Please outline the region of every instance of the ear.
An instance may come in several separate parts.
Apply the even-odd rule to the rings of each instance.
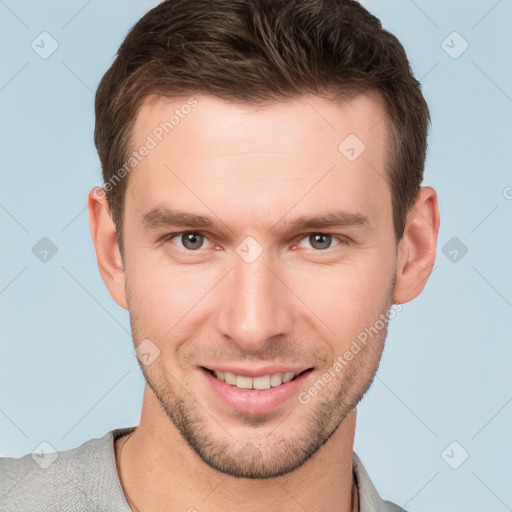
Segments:
[[[104,189],[95,186],[90,192],[88,196],[88,207],[90,231],[97,258],[98,267],[106,286],[115,302],[123,308],[127,309],[126,293],[125,288],[125,274],[114,223],[111,217],[110,210]]]
[[[437,241],[440,222],[437,195],[434,189],[430,187],[422,187],[415,202],[408,214],[403,237],[399,244],[398,252],[396,284],[393,299],[395,304],[407,303],[417,297],[424,288],[432,271],[435,261]]]

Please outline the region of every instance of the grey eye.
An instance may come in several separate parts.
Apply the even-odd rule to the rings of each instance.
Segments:
[[[312,247],[319,250],[325,249],[329,248],[332,242],[332,236],[328,234],[313,234],[309,236],[309,241]]]
[[[200,234],[194,233],[184,233],[179,237],[183,246],[187,249],[191,250],[200,249],[203,244],[204,240],[204,236]]]

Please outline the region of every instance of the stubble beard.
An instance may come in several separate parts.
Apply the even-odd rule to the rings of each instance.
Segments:
[[[272,419],[266,416],[239,415],[240,423],[249,428],[249,434],[244,429],[244,435],[233,435],[197,401],[193,394],[186,389],[162,366],[155,366],[161,370],[160,374],[139,362],[143,375],[167,416],[188,444],[209,467],[224,474],[240,478],[261,479],[278,477],[294,471],[308,461],[333,435],[347,416],[359,402],[372,384],[378,368],[387,333],[387,321],[385,327],[360,350],[338,375],[307,404],[303,406],[297,399],[297,406],[289,415],[281,420],[283,424],[294,425],[293,431],[278,423],[272,429],[268,425]],[[377,318],[387,314],[391,306],[395,282],[395,273],[385,305]],[[134,341],[138,332],[137,318],[129,311]],[[301,420],[294,421],[293,417],[297,412],[301,412]],[[308,412],[304,420],[304,407]]]

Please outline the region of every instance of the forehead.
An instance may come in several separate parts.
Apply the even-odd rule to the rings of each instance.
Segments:
[[[369,134],[379,125],[373,136],[379,136],[379,132],[387,129],[387,119],[384,102],[377,91],[370,91],[347,100],[330,100],[316,95],[305,95],[280,101],[255,104],[236,104],[211,96],[201,94],[174,98],[166,98],[156,95],[149,96],[142,104],[137,113],[131,141],[137,146],[144,142],[143,138],[149,135],[159,144],[163,142],[172,145],[171,137],[165,137],[172,133],[178,137],[192,130],[200,137],[202,143],[210,141],[216,143],[220,138],[224,139],[228,136],[242,148],[244,142],[252,148],[265,145],[286,149],[287,143],[305,135],[315,140],[328,134],[332,136],[326,142],[336,142],[343,132],[352,129],[362,138],[367,139]],[[297,153],[306,148],[294,146],[292,152]],[[280,137],[276,139],[272,131],[281,130]],[[248,137],[257,133],[258,139]],[[283,126],[288,129],[282,132]]]
[[[386,136],[388,125],[383,103],[377,94],[369,93],[344,101],[335,101],[311,95],[265,105],[238,105],[206,95],[198,95],[170,99],[159,97],[149,97],[139,110],[133,132],[132,147],[137,153],[145,146],[151,147],[138,162],[131,174],[127,189],[126,208],[129,202],[142,215],[152,208],[171,203],[185,210],[192,206],[195,213],[226,213],[227,209],[236,209],[239,219],[255,216],[258,212],[275,220],[279,213],[295,208],[295,214],[306,213],[308,206],[316,210],[320,206],[333,210],[342,207],[370,215],[379,215],[379,209],[390,207],[390,193],[386,178]]]

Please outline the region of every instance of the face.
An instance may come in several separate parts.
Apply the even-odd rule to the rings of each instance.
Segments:
[[[311,96],[259,108],[238,106],[198,94],[194,108],[183,108],[189,98],[173,99],[153,98],[140,109],[132,136],[134,149],[148,144],[148,135],[155,143],[130,174],[124,206],[124,272],[134,343],[159,356],[148,365],[140,363],[146,379],[169,418],[201,458],[213,468],[236,477],[262,478],[282,475],[302,465],[327,441],[369,387],[378,365],[386,333],[385,321],[392,303],[397,251],[393,228],[390,190],[385,179],[386,129],[383,107],[377,96],[363,95],[343,103]],[[164,124],[177,110],[181,113],[171,129]],[[363,343],[361,335],[373,326],[373,335]]]

